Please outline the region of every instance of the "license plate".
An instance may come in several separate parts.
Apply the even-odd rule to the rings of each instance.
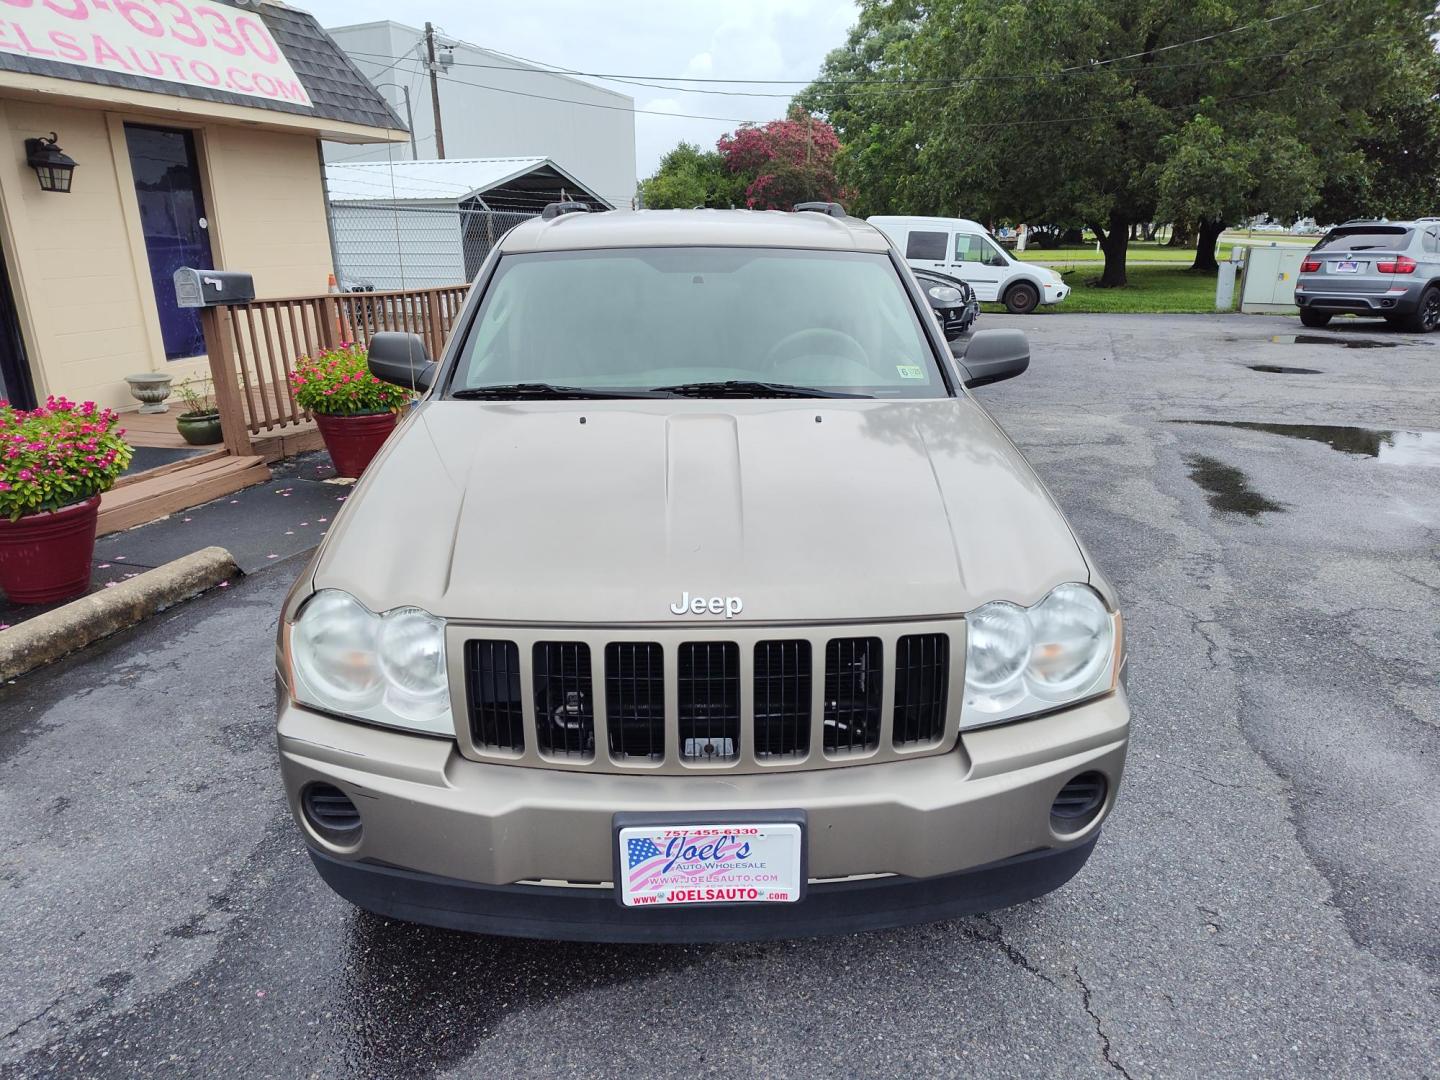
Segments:
[[[651,907],[722,903],[790,903],[800,900],[803,892],[803,827],[800,823],[756,820],[697,824],[644,824],[617,828],[619,898],[626,907]]]
[[[1333,264],[1336,273],[1358,273],[1360,264],[1356,261],[1338,261]]]

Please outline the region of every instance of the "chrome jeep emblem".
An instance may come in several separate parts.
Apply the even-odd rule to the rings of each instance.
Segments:
[[[743,611],[743,600],[737,596],[692,597],[686,590],[679,602],[670,604],[670,611],[676,615],[694,614],[699,615],[709,614],[722,615],[728,620]]]

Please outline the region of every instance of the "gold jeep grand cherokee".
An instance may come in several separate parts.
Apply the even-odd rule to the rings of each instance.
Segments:
[[[1117,602],[1039,479],[966,388],[1023,371],[1029,350],[1018,331],[983,331],[953,356],[919,286],[884,235],[830,203],[793,213],[701,210],[587,213],[560,203],[507,234],[484,263],[442,358],[431,363],[416,337],[377,333],[370,345],[371,372],[424,393],[361,480],[285,604],[280,633],[278,742],[286,792],[320,875],[343,898],[385,916],[488,933],[552,938],[663,942],[806,936],[947,918],[1032,899],[1067,882],[1088,859],[1120,782],[1130,728]]]

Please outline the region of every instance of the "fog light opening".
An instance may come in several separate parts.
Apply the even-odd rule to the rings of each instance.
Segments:
[[[302,791],[300,803],[307,824],[322,838],[337,846],[353,846],[360,838],[362,825],[359,811],[349,797],[337,787],[324,783],[312,783]]]
[[[1052,804],[1050,815],[1051,829],[1058,835],[1071,835],[1081,832],[1098,817],[1106,802],[1108,790],[1108,782],[1103,774],[1097,771],[1087,771],[1072,777],[1062,788]]]

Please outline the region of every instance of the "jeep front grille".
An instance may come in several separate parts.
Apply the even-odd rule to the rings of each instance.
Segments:
[[[831,639],[826,646],[824,750],[832,754],[872,750],[878,744],[883,690],[882,644],[878,638]]]
[[[663,760],[665,752],[664,716],[665,712],[664,664],[661,646],[655,643],[612,643],[605,645],[606,718],[610,752],[617,759]]]
[[[951,619],[892,625],[793,629],[788,633],[730,624],[657,628],[641,634],[653,640],[608,640],[603,630],[506,628],[504,640],[468,637],[467,628],[452,624],[450,649],[464,657],[462,722],[456,724],[462,752],[469,757],[550,768],[681,773],[698,769],[750,772],[836,767],[942,753],[955,748],[963,674],[951,671],[952,657],[964,657],[963,621]]]
[[[897,643],[895,670],[894,741],[898,745],[910,745],[937,741],[943,733],[949,677],[949,637],[944,634],[902,636]]]
[[[760,759],[804,758],[809,750],[811,715],[811,642],[804,640],[768,640],[756,643],[754,654],[754,754]]]
[[[472,737],[477,745],[493,749],[521,752],[525,747],[520,665],[517,645],[511,641],[489,640],[471,640],[466,645],[466,677]]]
[[[594,757],[594,719],[589,646],[582,642],[536,642],[533,648],[533,674],[537,745],[542,754],[588,760]]]
[[[738,647],[734,642],[681,643],[678,660],[678,705],[680,749],[681,756],[691,762],[710,762],[731,760],[737,756],[741,739],[740,686]]]

